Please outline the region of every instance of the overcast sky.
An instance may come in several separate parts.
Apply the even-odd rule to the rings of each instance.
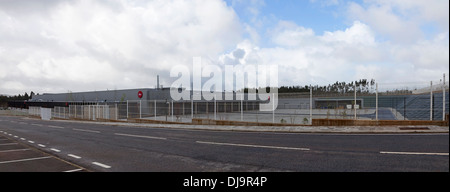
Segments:
[[[449,74],[449,0],[371,0],[357,1],[335,0],[127,0],[108,1],[78,0],[0,0],[0,94],[46,93],[87,91],[155,87],[157,74],[161,75],[161,84],[168,87],[175,79],[169,77],[171,67],[178,65],[192,66],[192,57],[200,55],[205,63],[219,65],[254,64],[279,65],[279,85],[303,85],[314,84],[325,85],[340,81],[348,82],[362,78],[373,79],[381,83],[424,82],[439,81],[443,73]]]

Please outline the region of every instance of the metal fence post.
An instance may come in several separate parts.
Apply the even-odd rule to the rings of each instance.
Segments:
[[[431,80],[430,85],[430,121],[434,120],[433,119],[433,84]]]
[[[272,113],[272,123],[275,123],[275,103],[274,105],[275,101],[274,94],[272,94],[272,110],[273,108]]]
[[[354,92],[354,120],[358,119],[357,118],[357,114],[356,107],[357,103],[356,96],[356,83],[355,81]]]
[[[193,94],[191,97],[191,121],[193,118],[193,106],[194,108],[193,101]]]
[[[241,94],[241,104],[240,108],[241,112],[241,121],[243,121],[243,96],[245,95]]]
[[[118,120],[118,106],[116,102],[115,105],[115,120]]]
[[[442,121],[445,121],[445,110],[446,112],[445,105],[445,72],[443,75],[443,86],[442,84],[443,92],[443,108],[442,117]]]
[[[313,103],[312,96],[312,88],[310,84],[310,123],[312,126],[312,112],[313,106],[312,108]]]
[[[402,120],[406,120],[406,97],[403,97],[403,103],[404,107],[403,110],[404,114],[403,112],[404,116],[404,119]]]
[[[376,83],[376,118],[375,118],[378,122],[378,83]]]
[[[217,109],[216,97],[216,93],[214,96],[214,120],[218,120],[216,119],[216,115],[217,111],[216,113]]]

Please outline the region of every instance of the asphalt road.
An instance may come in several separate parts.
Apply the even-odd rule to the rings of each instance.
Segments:
[[[103,125],[61,121],[44,121],[30,118],[0,116],[0,134],[10,139],[27,145],[77,165],[88,171],[113,172],[129,171],[134,172],[159,172],[188,171],[186,172],[208,171],[272,171],[319,172],[388,171],[426,171],[449,172],[449,134],[305,134],[293,133],[237,132],[194,130]]]
[[[9,135],[9,133],[5,133],[2,131],[0,131],[0,172],[85,172],[86,170],[78,166],[63,160],[52,155],[41,151],[28,145],[19,142],[9,138],[3,135]],[[10,135],[14,138],[16,136]]]

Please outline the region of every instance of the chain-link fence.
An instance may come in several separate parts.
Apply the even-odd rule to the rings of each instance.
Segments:
[[[364,86],[360,84],[334,84],[340,86],[309,87],[300,92],[284,93],[279,93],[277,97],[278,101],[276,109],[267,111],[260,108],[268,102],[247,100],[178,101],[168,100],[131,100],[123,102],[88,104],[76,104],[65,107],[54,107],[52,111],[52,118],[95,120],[118,120],[141,119],[161,121],[190,123],[194,119],[204,119],[269,123],[300,124],[311,124],[312,119],[349,119],[372,120],[444,120],[449,111],[449,96],[448,81],[445,83],[436,81],[440,83],[429,82],[401,83],[390,83],[368,84]],[[30,107],[29,114],[39,116],[40,112],[40,107]]]
[[[168,101],[154,100],[148,101],[140,100],[127,102],[127,119],[133,118],[157,120],[162,121],[189,122],[193,119],[207,119],[233,121],[297,124],[310,124],[312,119],[349,119],[372,120],[444,120],[449,110],[448,82],[445,87],[442,82],[434,85],[425,83],[396,84],[392,83],[376,84],[368,88],[352,86],[345,92],[339,92],[331,93],[312,89],[307,92],[283,93],[278,93],[278,104],[275,111],[260,111],[261,101],[242,101],[238,100],[228,101]]]

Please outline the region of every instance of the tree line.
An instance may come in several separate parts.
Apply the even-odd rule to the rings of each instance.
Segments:
[[[333,84],[330,84],[322,86],[317,85],[311,86],[313,85],[298,86],[300,85],[294,86],[282,86],[278,88],[278,93],[292,93],[309,92],[311,88],[315,94],[328,93],[335,94],[339,94],[354,93],[355,89],[357,93],[364,93],[369,94],[375,92],[375,87],[376,83],[374,79],[369,80],[365,79],[359,79],[361,80],[354,81],[348,82],[350,83],[337,81]],[[245,88],[244,91],[246,93],[251,90],[258,92],[255,88]],[[269,92],[269,87],[267,87],[267,92]]]
[[[5,101],[22,100],[27,100],[32,99],[32,98],[35,94],[32,90],[29,95],[26,91],[23,95],[20,94],[12,96],[0,95],[0,101]]]
[[[365,79],[361,79],[356,81],[351,81],[350,83],[337,81],[333,84],[329,84],[324,86],[314,85],[316,86],[311,86],[307,85],[303,86],[283,86],[279,87],[278,92],[279,93],[286,93],[305,92],[309,92],[311,88],[314,93],[327,93],[340,94],[353,93],[355,90],[355,86],[356,88],[356,92],[359,93],[374,93],[375,91],[375,85],[376,83],[374,79],[369,80]]]
[[[32,99],[32,98],[35,94],[32,90],[29,95],[26,91],[23,95],[20,94],[12,96],[0,95],[0,107],[6,107],[9,100],[10,101],[23,101],[27,100]]]

